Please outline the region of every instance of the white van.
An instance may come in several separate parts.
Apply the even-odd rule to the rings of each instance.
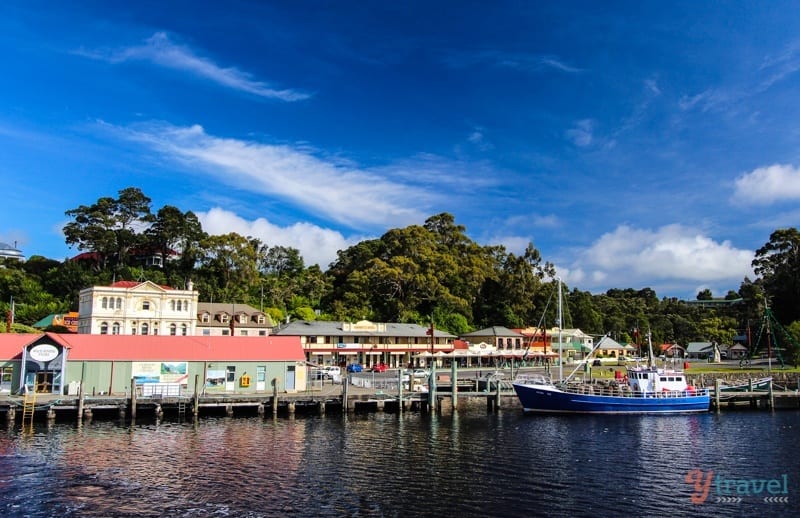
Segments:
[[[326,366],[321,369],[325,372],[332,378],[341,376],[341,368],[337,366]]]

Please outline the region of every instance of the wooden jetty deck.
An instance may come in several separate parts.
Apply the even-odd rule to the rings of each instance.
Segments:
[[[319,415],[352,412],[450,411],[464,405],[485,404],[488,412],[521,408],[510,381],[480,383],[459,381],[454,392],[450,383],[439,384],[433,397],[430,393],[385,391],[356,387],[349,385],[333,384],[294,394],[198,394],[174,396],[131,397],[127,395],[75,396],[39,395],[33,404],[23,396],[0,396],[0,416],[11,424],[21,418],[73,421],[96,418],[134,419],[138,418],[192,418],[222,416],[264,416]],[[742,392],[727,392],[711,389],[710,411],[743,408],[775,410],[780,409],[800,409],[800,390],[777,390]]]

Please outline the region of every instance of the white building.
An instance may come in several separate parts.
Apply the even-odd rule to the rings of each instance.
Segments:
[[[184,291],[166,286],[161,286],[149,281],[120,281],[108,286],[95,286],[80,291],[79,300],[78,334],[150,335],[195,335],[198,312],[198,292],[193,290],[191,282]]]

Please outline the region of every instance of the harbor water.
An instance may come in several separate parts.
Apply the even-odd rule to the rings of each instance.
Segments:
[[[462,516],[793,516],[800,505],[800,412],[745,411],[672,416],[533,416],[511,409],[488,415],[483,405],[440,415],[411,412],[265,418],[210,418],[197,421],[92,421],[79,426],[74,423],[37,423],[31,432],[11,424],[0,432],[0,515],[8,517],[91,516],[165,516],[188,517],[245,516]]]

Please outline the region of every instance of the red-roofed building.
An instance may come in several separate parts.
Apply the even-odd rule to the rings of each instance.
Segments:
[[[180,385],[185,392],[194,393],[195,380],[200,380],[202,392],[239,393],[273,392],[273,381],[280,392],[294,392],[305,388],[306,376],[304,365],[305,355],[299,338],[292,336],[240,337],[198,336],[167,336],[62,334],[47,333],[43,334],[0,334],[0,364],[6,392],[17,392],[24,385],[38,393],[66,394],[82,381],[85,393],[129,394],[132,379],[138,388],[150,384]]]

